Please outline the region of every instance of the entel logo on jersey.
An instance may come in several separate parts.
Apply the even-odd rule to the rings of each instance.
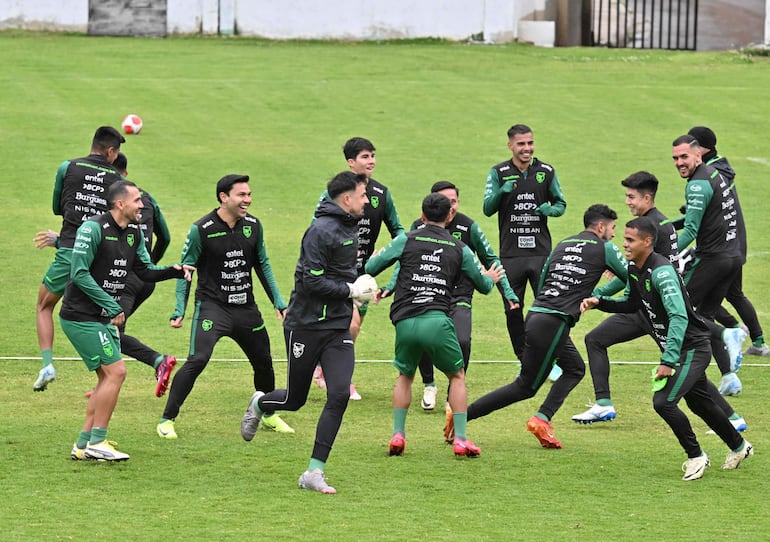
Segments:
[[[691,185],[693,186],[689,187],[690,191],[694,192],[698,192],[702,191],[702,187],[699,185]]]

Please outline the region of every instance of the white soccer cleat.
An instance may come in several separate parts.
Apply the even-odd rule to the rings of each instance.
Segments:
[[[753,446],[748,441],[744,439],[744,444],[742,449],[737,452],[730,451],[727,456],[725,462],[721,468],[725,470],[737,469],[743,461],[753,454]]]
[[[56,372],[54,367],[52,364],[48,364],[39,371],[39,374],[37,379],[33,385],[33,391],[39,391],[37,392],[45,391],[50,383],[56,380]]]
[[[606,406],[602,406],[594,403],[587,411],[576,415],[571,418],[574,422],[585,424],[589,424],[597,422],[611,421],[616,418],[616,412],[613,405]]]
[[[116,443],[112,441],[106,441],[106,440],[96,444],[88,444],[85,450],[84,456],[88,459],[107,461],[125,461],[131,457],[127,454],[119,451],[115,449]]]
[[[436,405],[437,387],[434,385],[428,385],[424,387],[424,392],[421,404],[423,410],[428,411],[432,411],[435,409]]]
[[[710,462],[707,455],[702,452],[700,456],[689,459],[682,464],[682,469],[685,473],[682,479],[686,481],[696,480],[702,477],[706,469],[710,464]]]

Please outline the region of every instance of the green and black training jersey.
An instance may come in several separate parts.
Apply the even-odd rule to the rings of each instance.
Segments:
[[[662,353],[660,363],[674,367],[680,358],[682,350],[688,350],[709,341],[709,331],[705,322],[694,311],[681,278],[667,258],[653,251],[641,267],[637,267],[633,261],[628,264],[628,284],[623,298],[599,297],[598,309],[608,312],[634,312],[639,310],[648,322],[652,331],[651,335],[658,345]]]
[[[586,230],[559,243],[546,261],[542,272],[536,297],[530,311],[560,315],[571,327],[580,319],[580,302],[589,297],[605,270],[609,270],[623,281],[627,281],[627,264],[617,247],[611,241],[606,241],[591,231]]]
[[[740,244],[738,238],[738,220],[734,196],[726,179],[714,168],[705,164],[700,164],[689,178],[686,185],[686,210],[684,227],[679,236],[678,250],[682,251],[696,239],[698,257],[705,260],[710,259],[740,257]]]
[[[171,238],[168,226],[157,202],[149,193],[142,191],[141,196],[144,207],[141,213],[141,219],[138,226],[141,231],[145,241],[146,248],[151,257],[151,259],[155,264],[161,259],[170,243]]]
[[[185,241],[182,254],[182,262],[196,267],[198,276],[195,294],[196,302],[209,301],[224,307],[250,305],[255,304],[251,272],[253,268],[275,309],[284,310],[286,304],[280,293],[270,265],[264,242],[262,225],[257,218],[249,214],[238,220],[233,228],[222,220],[215,209],[192,225]],[[184,316],[190,285],[185,279],[177,282],[175,311],[171,319]]]
[[[77,231],[71,261],[71,279],[67,285],[60,314],[63,319],[75,321],[94,321],[107,323],[115,316],[123,311],[119,303],[129,273],[134,273],[146,282],[154,282],[183,276],[184,272],[170,267],[158,267],[152,264],[139,230],[134,223],[123,229],[118,226],[110,213],[104,213],[83,223]]]
[[[54,214],[62,216],[62,225],[59,236],[59,247],[66,248],[73,248],[77,229],[90,217],[104,213],[108,211],[106,196],[108,189],[113,182],[122,178],[103,155],[93,154],[86,157],[69,160],[62,163],[57,170],[54,187],[52,204]]]
[[[476,288],[483,293],[488,293],[494,286],[493,280],[485,275],[478,260],[466,245],[451,235],[449,231],[440,226],[429,224],[423,228],[398,235],[383,251],[370,258],[366,265],[366,272],[376,275],[399,260],[400,266],[390,316],[393,323],[435,310],[448,314],[450,309],[453,290],[463,273],[469,276]]]
[[[527,170],[522,172],[509,160],[492,167],[487,177],[483,205],[483,211],[486,216],[498,215],[500,257],[505,258],[540,256],[546,256],[551,252],[552,242],[548,224],[548,217],[557,217],[565,214],[566,204],[554,167],[533,158]]]

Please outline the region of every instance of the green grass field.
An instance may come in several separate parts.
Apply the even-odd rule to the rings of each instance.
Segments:
[[[151,372],[133,361],[109,432],[132,457],[125,465],[72,463],[68,451],[83,421],[84,393],[94,382],[79,360],[57,361],[59,379],[43,394],[30,390],[39,366],[34,316],[37,288],[54,251],[36,251],[31,240],[37,230],[60,227],[50,205],[54,174],[61,161],[86,154],[95,128],[137,112],[146,128],[125,143],[130,177],[159,200],[174,237],[164,263],[177,259],[189,224],[216,206],[214,184],[225,173],[246,173],[252,177],[253,211],[264,223],[272,267],[287,298],[301,237],[327,179],[346,167],[340,148],[347,138],[359,134],[375,141],[379,162],[374,176],[391,187],[404,224],[417,217],[422,197],[436,179],[449,178],[461,188],[461,210],[479,221],[496,248],[496,219],[482,217],[481,201],[487,169],[508,157],[505,131],[519,121],[533,127],[538,157],[555,165],[569,206],[564,217],[550,221],[555,240],[582,230],[582,213],[590,203],[605,202],[627,218],[620,179],[643,168],[659,177],[658,207],[671,217],[683,200],[684,187],[670,160],[671,141],[694,125],[707,124],[719,135],[718,148],[733,164],[749,231],[749,260],[744,269],[744,287],[767,328],[770,306],[764,293],[770,289],[770,217],[762,205],[766,179],[770,176],[770,144],[763,125],[770,112],[768,59],[739,54],[484,46],[438,42],[382,43],[283,43],[241,39],[170,38],[164,40],[0,32],[0,177],[3,193],[0,233],[5,252],[0,262],[0,416],[3,420],[0,467],[2,537],[9,540],[97,538],[133,539],[434,540],[460,536],[483,540],[669,540],[762,539],[770,526],[765,509],[769,440],[762,406],[770,381],[765,358],[749,359],[741,373],[745,392],[731,403],[747,418],[757,454],[736,472],[719,471],[726,449],[697,419],[692,422],[714,463],[702,481],[684,484],[678,467],[685,458],[671,432],[651,409],[648,365],[613,366],[613,395],[620,416],[613,424],[579,427],[568,420],[594,396],[587,377],[553,420],[564,450],[542,450],[524,426],[544,395],[469,424],[470,435],[484,450],[479,461],[456,461],[441,439],[442,416],[414,410],[409,416],[407,456],[385,457],[391,429],[390,392],[396,371],[387,363],[358,364],[355,379],[365,400],[351,405],[326,470],[339,495],[328,497],[297,490],[296,478],[306,466],[323,397],[315,387],[305,408],[284,417],[298,432],[292,436],[262,432],[248,445],[238,435],[238,423],[251,391],[248,364],[241,361],[214,361],[198,381],[177,422],[179,441],[163,442],[153,432],[164,402],[153,397]],[[189,327],[174,331],[166,324],[173,305],[173,285],[166,282],[129,322],[129,330],[159,350],[185,356]],[[478,296],[475,304],[473,360],[512,360],[499,298]],[[392,357],[392,330],[385,306],[371,310],[356,347],[359,360],[383,360]],[[515,363],[476,363],[468,373],[471,399],[513,378]],[[613,348],[613,361],[655,362],[659,352],[647,338]],[[594,311],[571,332],[581,351],[583,335],[604,316]],[[279,322],[268,319],[275,358],[285,359]],[[54,352],[58,359],[77,356],[58,326]],[[220,342],[215,358],[242,359],[231,341]],[[265,293],[256,291],[264,315],[272,315]],[[285,363],[275,363],[279,383],[285,376]]]

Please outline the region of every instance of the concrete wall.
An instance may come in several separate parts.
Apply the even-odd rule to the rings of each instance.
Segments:
[[[542,11],[556,0],[337,0],[331,1],[305,0],[166,0],[167,33],[171,34],[202,33],[242,34],[277,39],[389,39],[434,37],[461,40],[482,34],[487,42],[506,42],[517,38],[517,19],[537,17],[537,10]],[[0,0],[0,29],[16,28],[42,30],[61,30],[87,32],[89,23],[89,8],[104,0]],[[153,4],[153,0],[110,0],[109,4],[117,5],[123,13]]]

